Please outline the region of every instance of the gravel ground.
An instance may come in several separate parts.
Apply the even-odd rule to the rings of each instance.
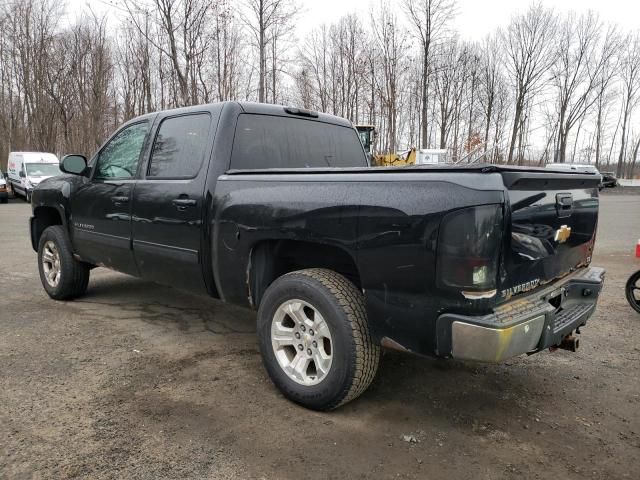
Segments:
[[[640,264],[631,254],[640,232],[640,195],[604,195],[594,264],[608,268],[607,282],[598,310],[583,332],[578,353],[560,351],[513,359],[497,366],[418,358],[387,352],[373,386],[358,400],[328,415],[307,411],[284,400],[269,381],[261,365],[254,331],[255,313],[99,269],[93,272],[87,296],[73,302],[53,302],[42,291],[27,233],[28,206],[18,200],[0,207],[0,258],[4,273],[0,278],[0,478],[173,479],[177,478],[304,479],[400,478],[405,479],[519,479],[523,478],[602,479],[640,479],[640,317],[625,304],[623,288],[626,279]]]

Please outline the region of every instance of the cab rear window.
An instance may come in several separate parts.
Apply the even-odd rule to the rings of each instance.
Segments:
[[[356,131],[352,128],[310,120],[264,115],[242,114],[238,119],[231,155],[231,169],[307,168],[334,167],[366,167],[367,163],[365,155]]]

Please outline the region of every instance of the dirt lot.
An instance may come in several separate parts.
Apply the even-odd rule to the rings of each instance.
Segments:
[[[640,196],[604,195],[595,264],[608,268],[607,284],[597,313],[583,331],[579,353],[561,351],[520,358],[496,366],[424,359],[388,353],[371,388],[360,399],[329,415],[307,411],[284,400],[270,383],[262,367],[254,335],[254,313],[99,269],[93,272],[88,294],[78,302],[52,302],[41,288],[27,232],[28,206],[16,200],[0,209],[0,351],[0,478],[137,478],[343,479],[372,478],[485,479],[555,478],[640,479],[640,317],[624,303],[623,284],[640,263],[630,255],[640,232]],[[414,435],[416,443],[404,442],[402,435]]]

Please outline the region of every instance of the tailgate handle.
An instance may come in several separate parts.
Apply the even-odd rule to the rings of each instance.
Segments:
[[[571,193],[557,193],[556,196],[556,206],[557,212],[559,217],[566,217],[571,215],[573,207],[573,198]]]
[[[112,196],[111,199],[113,203],[117,205],[122,203],[126,203],[129,201],[129,197],[125,196]]]

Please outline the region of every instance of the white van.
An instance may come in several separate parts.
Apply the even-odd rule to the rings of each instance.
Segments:
[[[59,161],[55,154],[42,152],[10,152],[8,160],[7,173],[7,180],[12,189],[14,196],[19,195],[30,201],[33,188],[39,184],[44,179],[61,174],[59,167]]]

